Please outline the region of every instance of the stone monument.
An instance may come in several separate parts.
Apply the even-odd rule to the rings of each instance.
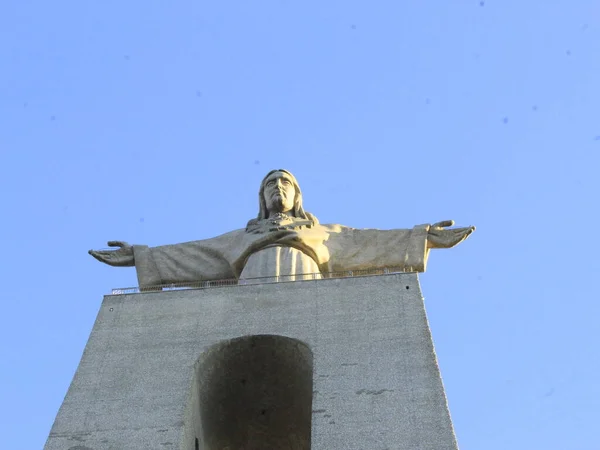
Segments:
[[[451,228],[452,220],[395,230],[358,229],[321,223],[303,208],[301,190],[295,177],[283,168],[268,173],[259,187],[259,214],[243,228],[209,239],[151,248],[118,241],[108,243],[117,250],[89,251],[97,260],[115,266],[135,266],[141,294],[106,296],[79,366],[46,443],[46,450],[154,449],[217,450],[457,449],[416,273],[425,271],[430,248],[451,248],[469,237],[475,227]],[[230,279],[236,283],[213,283],[220,288],[193,289],[203,283]],[[381,275],[357,277],[359,273],[376,273]],[[182,290],[168,290],[169,286],[189,287]]]
[[[140,287],[231,278],[248,279],[283,276],[287,280],[303,279],[314,274],[392,267],[405,272],[425,272],[429,249],[454,247],[474,231],[474,227],[446,229],[455,223],[449,220],[430,225],[418,225],[411,229],[380,230],[351,228],[340,225],[321,225],[314,215],[304,211],[299,184],[290,172],[281,169],[269,172],[262,182],[259,191],[259,212],[257,218],[249,221],[245,229],[236,230],[211,239],[152,248],[140,245],[129,245],[120,241],[109,241],[108,246],[121,247],[115,251],[88,251],[99,261],[115,266],[135,266]]]

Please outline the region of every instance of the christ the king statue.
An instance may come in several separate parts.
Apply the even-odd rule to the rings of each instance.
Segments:
[[[372,229],[357,229],[335,224],[320,224],[316,217],[303,209],[301,190],[295,177],[288,171],[280,169],[269,172],[262,181],[259,192],[259,212],[257,218],[249,221],[245,229],[238,229],[214,238],[152,248],[142,245],[132,245],[119,241],[109,241],[108,246],[120,248],[114,250],[88,251],[95,259],[113,266],[135,266],[140,287],[147,287],[177,283],[192,283],[204,280],[220,280],[236,278],[246,280],[264,277],[281,277],[286,280],[311,279],[323,273],[384,268],[391,268],[406,272],[424,272],[430,248],[451,248],[464,240],[474,231],[475,227],[450,228],[455,222],[448,220],[431,225],[426,224],[407,229],[382,230]]]

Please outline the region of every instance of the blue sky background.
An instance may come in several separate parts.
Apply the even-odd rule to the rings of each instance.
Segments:
[[[3,449],[41,449],[75,371],[104,294],[112,288],[136,285],[135,270],[104,266],[86,254],[89,248],[103,248],[112,238],[152,246],[211,237],[242,226],[256,214],[258,183],[270,168],[287,168],[297,176],[304,192],[305,208],[324,222],[385,229],[449,219],[479,228],[467,242],[452,250],[434,252],[421,282],[456,432],[462,450],[600,450],[597,428],[600,417],[600,359],[598,349],[598,207],[600,156],[600,3],[596,1],[385,1],[139,2],[22,1],[0,5],[0,185],[2,250],[0,336],[0,429]]]

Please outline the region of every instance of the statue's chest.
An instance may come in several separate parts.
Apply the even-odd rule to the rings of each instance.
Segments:
[[[262,220],[260,224],[261,232],[267,232],[289,230],[299,230],[303,227],[311,225],[313,223],[310,220],[300,219],[283,214],[276,214],[266,219]]]

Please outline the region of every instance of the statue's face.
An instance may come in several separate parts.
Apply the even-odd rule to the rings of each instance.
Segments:
[[[285,213],[293,209],[296,192],[293,182],[289,175],[283,172],[274,172],[265,180],[264,197],[269,213]]]

